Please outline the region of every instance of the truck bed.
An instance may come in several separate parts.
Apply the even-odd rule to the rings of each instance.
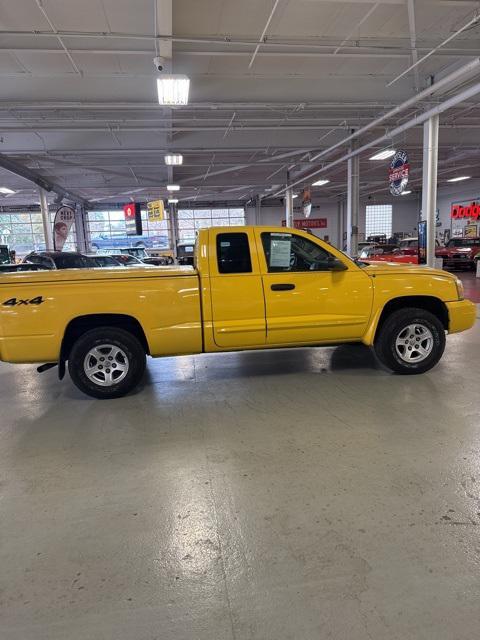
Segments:
[[[63,338],[75,320],[76,332],[81,334],[90,325],[83,320],[95,316],[98,324],[105,318],[117,325],[123,321],[135,322],[144,333],[149,353],[154,356],[198,352],[202,350],[202,324],[198,273],[191,267],[153,267],[128,268],[124,267],[43,271],[5,274],[0,276],[0,359],[12,362],[56,362],[60,358]]]

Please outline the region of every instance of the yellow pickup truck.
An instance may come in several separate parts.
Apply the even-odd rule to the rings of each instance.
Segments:
[[[360,342],[373,347],[380,361],[394,372],[408,374],[426,372],[440,360],[445,346],[445,334],[466,330],[474,325],[476,312],[474,304],[463,299],[462,283],[450,273],[411,265],[369,264],[355,262],[340,251],[303,231],[274,227],[231,227],[200,230],[195,248],[195,267],[165,267],[78,269],[0,275],[0,360],[16,363],[45,363],[39,370],[58,364],[61,379],[67,364],[71,379],[82,391],[98,399],[124,396],[139,383],[145,371],[146,355],[154,357],[239,350],[324,345]]]

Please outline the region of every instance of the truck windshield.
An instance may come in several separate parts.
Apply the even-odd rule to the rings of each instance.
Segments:
[[[447,245],[447,247],[471,247],[480,245],[480,238],[456,238],[450,240]]]

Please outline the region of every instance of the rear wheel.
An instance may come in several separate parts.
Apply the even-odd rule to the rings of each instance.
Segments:
[[[375,342],[375,352],[380,361],[388,368],[399,374],[414,374],[423,373],[429,370],[437,364],[443,354],[445,346],[445,332],[442,322],[433,314],[423,309],[407,308],[393,312],[386,320],[380,329]]]
[[[146,363],[145,351],[138,339],[127,331],[113,327],[104,327],[88,331],[75,342],[70,353],[68,363],[69,372],[73,382],[81,391],[93,397],[102,399],[117,398],[125,395],[138,385],[144,374]]]

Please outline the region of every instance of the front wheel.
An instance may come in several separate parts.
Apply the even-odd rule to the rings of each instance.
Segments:
[[[137,338],[129,332],[115,327],[102,327],[85,332],[75,343],[70,353],[68,361],[68,369],[73,382],[82,392],[94,398],[107,399],[122,397],[135,388],[141,380],[144,374],[146,363],[145,350]]]
[[[389,316],[381,327],[375,342],[375,352],[380,361],[388,368],[399,374],[413,374],[424,373],[436,365],[442,356],[445,348],[445,330],[441,321],[433,314],[423,309],[413,308],[406,308],[394,312]]]

